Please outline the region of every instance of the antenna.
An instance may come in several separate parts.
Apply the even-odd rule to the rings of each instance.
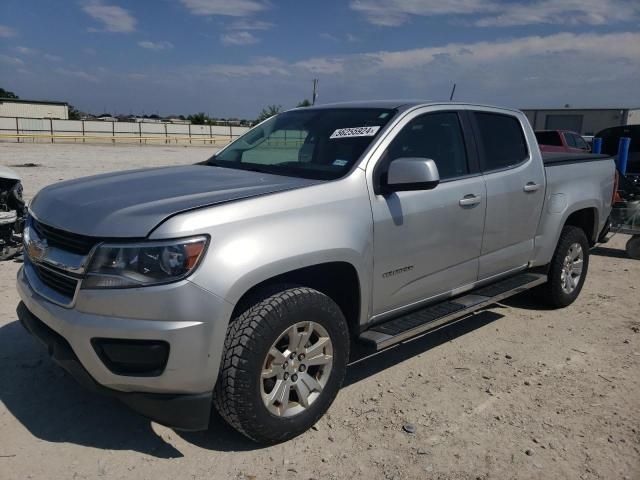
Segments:
[[[313,90],[312,101],[312,105],[315,105],[316,100],[318,95],[317,90],[318,92],[318,79],[313,79]]]
[[[455,93],[456,87],[456,83],[454,83],[453,86],[450,96],[449,101],[452,101]]]

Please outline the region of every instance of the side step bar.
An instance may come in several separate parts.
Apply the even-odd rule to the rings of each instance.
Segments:
[[[443,325],[460,319],[474,312],[506,298],[530,289],[547,281],[547,276],[543,274],[529,273],[522,273],[471,291],[463,296],[448,300],[408,313],[372,327],[360,335],[360,341],[380,350],[410,338],[427,332]]]

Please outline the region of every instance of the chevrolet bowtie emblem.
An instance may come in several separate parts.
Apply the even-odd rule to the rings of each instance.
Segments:
[[[33,261],[41,261],[45,256],[47,252],[48,246],[46,239],[40,239],[31,228],[27,227],[25,230],[26,250],[29,258]]]

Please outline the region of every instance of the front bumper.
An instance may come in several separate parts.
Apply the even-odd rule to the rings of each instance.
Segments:
[[[159,422],[176,428],[191,429],[207,428],[212,389],[216,382],[228,321],[233,311],[233,305],[187,280],[162,286],[114,290],[78,290],[73,308],[65,308],[40,296],[29,283],[23,267],[17,274],[17,288],[22,301],[19,313],[27,329],[47,345],[53,357],[81,383],[91,388],[115,396],[135,409]],[[166,342],[170,346],[168,360],[162,372],[157,375],[137,376],[116,374],[106,366],[92,344],[92,339],[115,339]]]
[[[158,394],[125,392],[109,389],[97,383],[82,365],[66,340],[29,312],[25,305],[22,301],[18,306],[17,313],[20,321],[27,331],[44,344],[53,360],[63,368],[77,381],[86,388],[95,392],[112,396],[120,400],[134,410],[157,422],[172,428],[187,430],[203,430],[208,428],[211,407],[212,393],[194,394]]]

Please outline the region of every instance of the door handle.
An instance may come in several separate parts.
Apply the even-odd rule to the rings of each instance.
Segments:
[[[480,195],[468,194],[463,197],[463,198],[459,200],[459,205],[464,207],[465,206],[471,206],[479,204],[481,201],[481,197]]]
[[[534,192],[538,190],[539,190],[540,187],[541,186],[533,182],[529,182],[524,186],[523,190],[526,192]]]

